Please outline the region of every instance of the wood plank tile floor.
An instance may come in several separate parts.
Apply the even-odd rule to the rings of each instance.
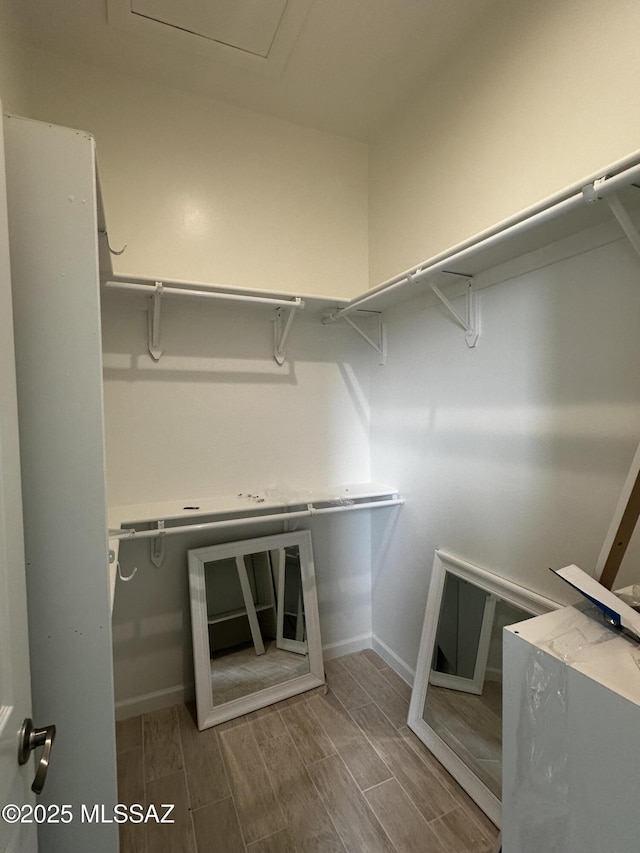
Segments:
[[[120,825],[121,853],[346,853],[492,853],[498,836],[496,828],[406,726],[410,689],[373,651],[364,651],[325,663],[329,691],[317,689],[200,733],[187,706],[180,705],[117,723],[119,800],[124,803],[173,803],[175,824]]]

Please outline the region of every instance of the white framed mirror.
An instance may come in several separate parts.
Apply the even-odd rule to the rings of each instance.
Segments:
[[[558,608],[557,603],[438,549],[434,559],[414,684],[410,705],[408,725],[498,827],[501,822],[502,732],[502,628]]]
[[[188,561],[198,728],[204,729],[324,684],[324,674],[311,536],[310,531],[299,531],[188,550]]]

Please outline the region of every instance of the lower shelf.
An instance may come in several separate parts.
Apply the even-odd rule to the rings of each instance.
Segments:
[[[242,616],[247,616],[247,612],[246,608],[240,608],[238,609],[224,612],[219,614],[208,616],[207,621],[209,625],[223,622]],[[260,612],[274,608],[272,604],[256,604],[255,607],[256,612]]]

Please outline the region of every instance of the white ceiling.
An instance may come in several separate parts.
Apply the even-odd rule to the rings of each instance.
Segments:
[[[45,48],[123,72],[337,134],[368,141],[447,59],[454,61],[458,45],[499,0],[312,0],[289,54],[269,77],[258,69],[243,67],[222,56],[208,54],[162,37],[150,27],[149,33],[122,29],[107,21],[107,0],[11,0],[28,39]],[[172,5],[165,0],[146,0],[141,4],[147,13],[155,7],[165,15]],[[228,5],[228,0],[204,0],[206,6],[218,2]],[[205,8],[207,24],[212,20]]]
[[[125,0],[125,5],[129,7],[130,13],[174,27],[210,40],[214,40],[263,57],[267,56],[287,6],[286,0],[262,0],[258,3],[247,0],[218,0],[214,3],[203,0]]]

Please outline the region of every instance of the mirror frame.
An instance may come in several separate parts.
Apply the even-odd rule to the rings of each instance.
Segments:
[[[314,567],[310,531],[300,531],[226,543],[188,550],[188,561],[198,729],[202,730],[259,709],[324,684],[325,682]],[[213,704],[205,579],[205,565],[214,561],[283,549],[295,546],[299,547],[302,590],[310,672],[219,705]]]
[[[422,716],[427,696],[444,586],[447,572],[535,616],[560,608],[560,604],[492,573],[487,570],[440,550],[436,550],[429,588],[414,683],[411,697],[408,720],[409,727],[472,798],[496,826],[501,827],[501,801],[457,754],[426,722]]]

